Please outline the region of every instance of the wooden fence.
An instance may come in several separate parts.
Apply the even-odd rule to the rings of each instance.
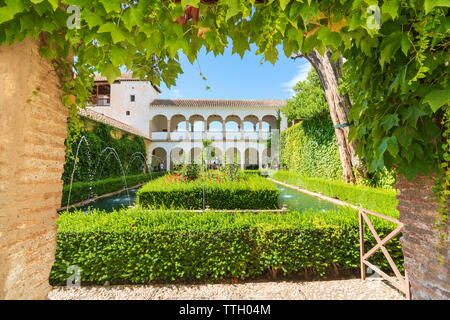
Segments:
[[[404,293],[407,299],[410,300],[410,287],[406,269],[404,277],[398,269],[389,253],[385,247],[385,244],[402,232],[403,227],[404,225],[399,220],[359,207],[359,222],[360,244],[361,279],[366,280],[366,273],[365,266],[367,266],[386,280],[399,290]],[[381,239],[367,216],[368,214],[382,219],[390,221],[398,225],[398,227],[391,232],[383,239]],[[395,277],[391,277],[379,268],[368,261],[371,256],[380,249],[383,253],[387,260],[395,275]],[[378,243],[365,254],[364,241],[364,222],[366,223],[377,242]]]

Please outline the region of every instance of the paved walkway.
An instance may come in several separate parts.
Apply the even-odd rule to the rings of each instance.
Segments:
[[[48,298],[52,300],[62,299],[117,300],[142,299],[165,300],[212,300],[247,299],[276,300],[280,299],[295,300],[404,300],[404,295],[397,290],[378,278],[364,281],[357,279],[321,281],[305,281],[253,282],[234,284],[213,284],[191,285],[147,285],[93,286],[77,288],[56,287],[49,293]]]

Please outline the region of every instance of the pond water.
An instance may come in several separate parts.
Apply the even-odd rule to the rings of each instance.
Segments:
[[[313,209],[322,211],[336,209],[337,206],[327,201],[316,198],[295,190],[278,185],[277,188],[281,191],[279,198],[280,206],[285,204],[289,210],[304,210]],[[110,212],[115,209],[117,210],[135,204],[137,188],[127,190],[129,194],[125,191],[112,196],[99,199],[77,208],[86,213],[90,208],[94,208]],[[69,211],[75,210],[74,208]]]
[[[279,198],[279,202],[281,205],[285,204],[289,210],[299,210],[299,211],[311,209],[323,211],[328,210],[337,209],[337,206],[329,202],[306,194],[296,190],[281,186],[282,185],[277,185],[277,189],[281,191]]]
[[[84,205],[75,208],[81,210],[86,213],[90,208],[93,209],[105,210],[106,212],[110,212],[114,210],[114,209],[118,210],[123,207],[127,207],[135,204],[136,198],[136,194],[138,188],[130,189],[129,188],[128,193],[125,190],[120,193],[107,197],[96,200]],[[68,211],[73,211],[76,209],[74,208]]]

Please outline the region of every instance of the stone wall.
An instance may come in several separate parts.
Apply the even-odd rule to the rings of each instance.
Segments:
[[[48,281],[49,273],[53,263],[56,244],[56,228],[54,223],[57,216],[56,209],[60,206],[62,190],[62,175],[65,155],[66,121],[68,114],[61,102],[61,91],[60,82],[49,61],[40,57],[38,44],[36,40],[27,39],[11,46],[4,45],[0,46],[0,87],[2,91],[0,98],[1,111],[0,116],[0,299],[45,299],[51,288]],[[33,91],[39,92],[34,96]]]
[[[408,182],[404,176],[398,176],[396,187],[401,191],[397,197],[399,201],[398,208],[400,212],[400,221],[405,224],[401,241],[405,258],[405,267],[408,273],[411,287],[411,295],[412,299],[450,299],[450,251],[449,240],[441,249],[442,258],[444,263],[440,265],[437,247],[438,233],[436,229],[433,225],[437,210],[437,206],[432,197],[432,193],[433,181],[423,175],[419,175],[412,182]],[[447,222],[447,233],[449,230],[449,225]]]

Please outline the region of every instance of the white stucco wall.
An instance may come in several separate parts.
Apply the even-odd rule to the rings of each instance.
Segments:
[[[110,106],[94,107],[88,107],[97,112],[102,113],[119,121],[134,127],[145,135],[149,135],[149,123],[150,113],[149,106],[152,101],[158,98],[159,93],[154,89],[150,82],[146,81],[131,81],[121,80],[120,83],[113,83],[111,86],[111,95]],[[135,101],[131,102],[130,96],[135,94]],[[131,115],[125,115],[128,110]]]

